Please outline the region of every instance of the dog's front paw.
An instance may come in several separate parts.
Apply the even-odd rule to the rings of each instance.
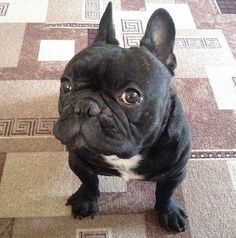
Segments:
[[[72,216],[75,218],[79,217],[79,219],[90,216],[93,218],[96,213],[98,209],[97,202],[97,198],[96,196],[87,198],[86,197],[80,189],[70,197],[67,201],[66,205],[70,205],[72,210]]]
[[[178,204],[174,201],[172,200],[168,205],[162,206],[156,206],[156,209],[158,213],[160,225],[165,229],[168,231],[172,230],[176,231],[181,232],[185,231],[185,227],[187,222],[187,216],[183,208]]]

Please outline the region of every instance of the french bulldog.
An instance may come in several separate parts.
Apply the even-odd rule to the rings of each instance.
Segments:
[[[73,172],[78,176],[82,183],[78,190],[68,200],[66,204],[72,206],[72,216],[81,218],[94,215],[97,211],[97,204],[100,193],[98,175],[119,176],[126,180],[135,179],[152,181],[156,182],[156,197],[155,210],[158,215],[161,226],[167,230],[172,230],[180,232],[185,230],[187,216],[183,208],[176,202],[172,196],[176,188],[184,179],[186,172],[186,165],[190,156],[191,146],[191,133],[185,117],[181,103],[171,80],[176,66],[176,59],[173,51],[175,39],[175,28],[173,20],[167,11],[163,9],[156,10],[148,21],[145,34],[141,40],[139,47],[121,48],[116,38],[112,20],[112,4],[109,3],[100,21],[98,33],[92,45],[81,51],[72,58],[67,65],[61,78],[61,83],[59,101],[59,113],[60,117],[54,126],[54,136],[67,146],[69,154],[69,165]]]

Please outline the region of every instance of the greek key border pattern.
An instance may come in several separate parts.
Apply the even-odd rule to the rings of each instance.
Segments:
[[[85,9],[84,16],[85,16],[85,20],[99,20],[100,18],[100,4],[99,0],[85,0],[85,7],[84,5]]]
[[[139,45],[139,43],[144,33],[144,30],[142,20],[136,19],[121,19],[121,24],[122,36],[123,44],[125,48],[132,47],[138,47]]]
[[[33,136],[52,136],[53,134],[53,127],[58,118],[9,118],[7,119],[0,119],[0,138],[12,137]],[[193,150],[191,154],[191,158],[193,159],[216,158],[218,159],[223,158],[236,158],[236,150],[199,150],[195,151]]]
[[[0,16],[6,16],[9,5],[9,3],[0,3]]]
[[[0,119],[0,138],[3,137],[13,137],[32,136],[49,136],[53,135],[53,127],[57,119],[58,118],[9,118],[7,119]]]
[[[175,43],[175,48],[180,49],[184,49],[182,48],[189,49],[216,49],[221,48],[221,46],[219,40],[216,38],[176,38]]]
[[[196,159],[213,158],[219,158],[217,159],[224,158],[236,158],[236,149],[235,151],[231,150],[210,150],[208,151],[192,151],[191,157],[192,159]]]
[[[235,88],[236,86],[236,76],[233,76],[232,78]]]
[[[44,27],[51,28],[70,28],[87,29],[98,29],[99,25],[100,24],[92,23],[49,23],[44,25],[46,26]]]
[[[123,34],[124,33],[133,33],[144,34],[144,32],[142,22],[141,20],[137,20],[133,19],[131,20],[125,19],[121,19],[121,25]]]
[[[175,49],[220,49],[221,47],[219,40],[216,38],[176,38],[175,43]],[[122,34],[123,36],[124,47],[128,47],[139,46],[139,43],[143,36],[144,35],[136,33],[134,34]]]
[[[141,39],[142,37],[142,35],[129,35],[123,34],[123,38],[124,46],[125,48],[132,47],[138,47]]]
[[[96,230],[98,229],[83,229],[85,230],[78,229],[77,232],[76,237],[79,238],[110,238],[111,236],[111,232],[110,230],[102,229]]]

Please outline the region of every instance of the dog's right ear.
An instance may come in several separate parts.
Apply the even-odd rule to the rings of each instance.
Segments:
[[[98,33],[95,39],[94,43],[100,42],[104,42],[105,43],[119,45],[119,43],[115,35],[115,30],[113,26],[112,15],[112,4],[113,3],[109,2],[103,15],[100,22],[99,27]]]

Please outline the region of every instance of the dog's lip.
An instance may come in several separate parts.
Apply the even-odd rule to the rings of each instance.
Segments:
[[[99,153],[99,151],[93,146],[89,143],[88,142],[82,132],[81,130],[80,132],[80,136],[83,142],[84,142],[84,146],[88,149],[91,150],[96,153]]]

